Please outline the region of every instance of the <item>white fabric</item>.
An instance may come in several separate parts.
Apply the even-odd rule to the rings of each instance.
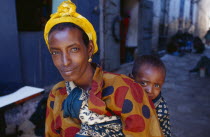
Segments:
[[[80,110],[80,114],[79,117],[82,123],[84,123],[88,125],[92,125],[100,123],[102,123],[115,120],[119,119],[116,117],[118,116],[112,116],[100,115],[91,111],[88,109],[88,105],[87,100],[84,100],[82,104],[82,106]]]
[[[138,15],[139,7],[139,3],[136,3],[134,7],[133,7],[131,11],[129,24],[128,29],[128,31],[126,37],[126,47],[137,47],[138,43],[138,19],[139,21]]]

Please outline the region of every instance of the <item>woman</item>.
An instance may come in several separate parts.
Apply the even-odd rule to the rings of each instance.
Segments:
[[[93,63],[91,57],[98,49],[96,41],[96,33],[91,23],[85,18],[76,12],[76,6],[70,1],[64,1],[58,8],[57,13],[53,14],[45,27],[44,37],[49,50],[52,56],[53,61],[55,65],[64,79],[64,80],[55,85],[49,95],[47,105],[45,137],[56,137],[60,136],[69,137],[88,137],[92,136],[97,137],[106,137],[113,136],[118,137],[122,136],[145,137],[161,137],[162,135],[156,115],[153,103],[151,106],[147,96],[143,91],[141,87],[131,79],[123,75],[104,72],[100,67]]]

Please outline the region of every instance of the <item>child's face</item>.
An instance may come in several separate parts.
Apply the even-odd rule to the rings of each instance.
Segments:
[[[158,67],[154,67],[147,65],[143,65],[145,66],[140,67],[137,74],[135,78],[136,81],[140,83],[140,84],[151,99],[155,99],[160,93],[163,83],[164,85],[165,76],[165,72],[159,68]]]

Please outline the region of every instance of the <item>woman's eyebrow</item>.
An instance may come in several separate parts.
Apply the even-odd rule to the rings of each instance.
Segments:
[[[50,48],[50,50],[58,50],[58,48]]]
[[[67,48],[71,47],[75,45],[77,45],[77,43],[72,43],[74,44],[69,44],[71,45],[67,46]]]
[[[69,45],[66,47],[68,48],[78,44],[74,43]],[[59,50],[59,48],[53,47],[51,47],[50,50]]]

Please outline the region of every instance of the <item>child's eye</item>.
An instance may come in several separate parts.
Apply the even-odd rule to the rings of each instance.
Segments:
[[[147,83],[142,81],[141,80],[140,85],[145,86],[147,85]]]
[[[73,48],[72,47],[71,52],[76,52],[80,49],[78,48]]]
[[[57,51],[51,51],[51,55],[56,55],[60,53]]]
[[[160,88],[160,85],[159,84],[155,84],[154,87],[159,88]]]

